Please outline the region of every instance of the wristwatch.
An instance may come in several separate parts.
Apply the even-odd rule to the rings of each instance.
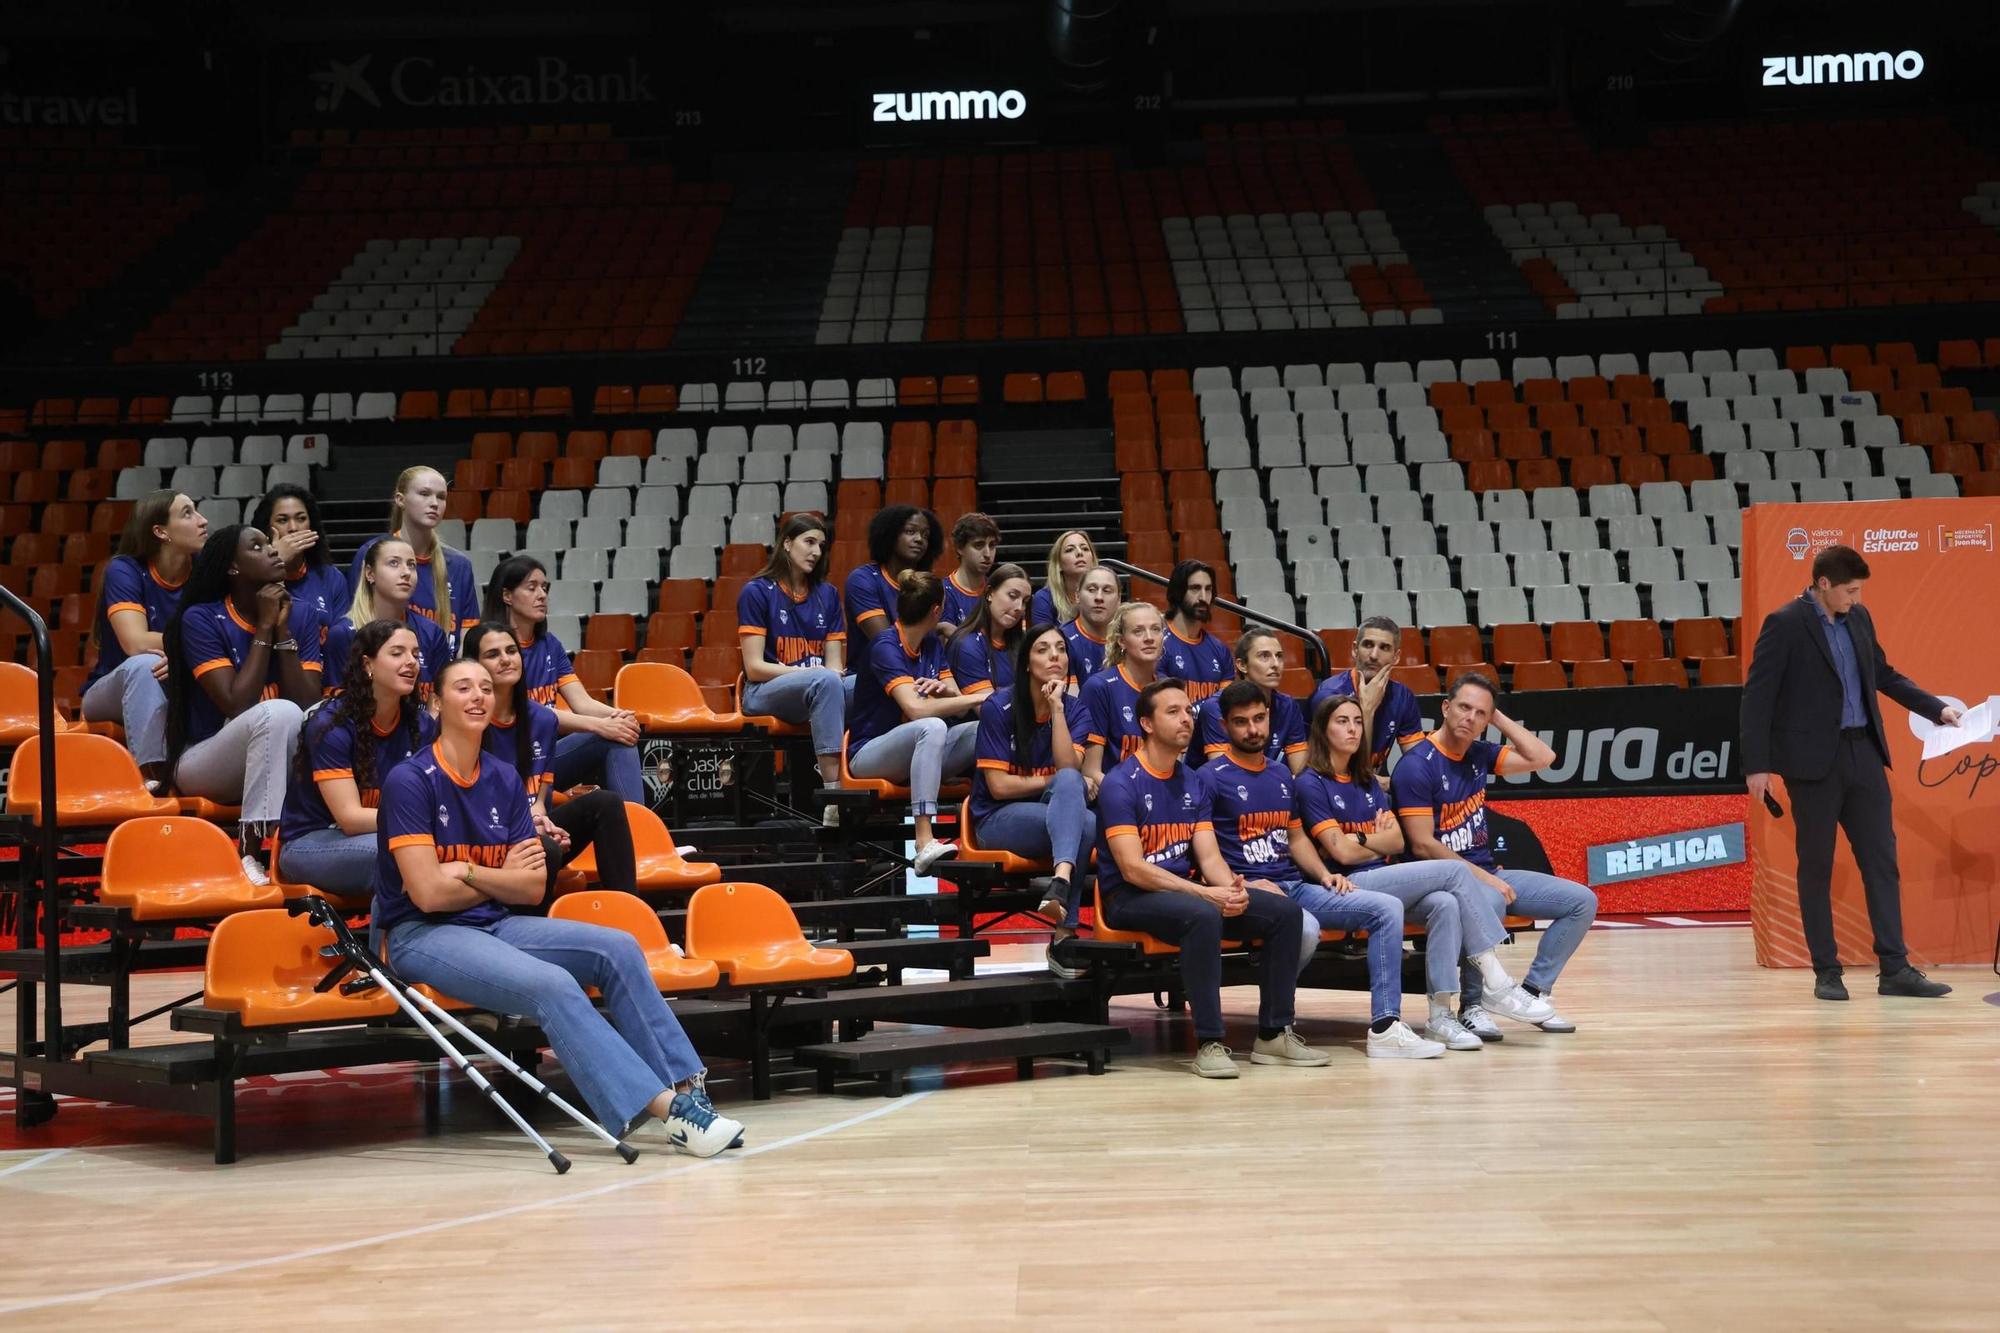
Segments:
[[[1358,843],[1364,847],[1368,847],[1368,835],[1366,831],[1355,833]]]

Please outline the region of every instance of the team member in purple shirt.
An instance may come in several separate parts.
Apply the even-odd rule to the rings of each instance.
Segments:
[[[986,513],[972,512],[963,515],[953,524],[951,542],[958,558],[958,567],[947,576],[944,585],[944,608],[940,623],[940,634],[949,639],[964,625],[976,609],[986,589],[989,576],[995,565],[1001,533],[997,525]]]
[[[888,505],[871,518],[868,530],[869,562],[852,570],[844,587],[845,618],[850,632],[863,644],[894,624],[900,576],[907,571],[930,571],[942,548],[944,534],[940,520],[932,511],[907,505]],[[853,656],[856,674],[861,670],[862,656],[858,650]]]
[[[810,725],[822,788],[838,788],[847,698],[842,682],[849,640],[838,591],[823,578],[829,533],[823,516],[802,512],[787,519],[760,574],[744,586],[737,603],[738,631],[744,681],[741,706],[746,713]],[[829,805],[822,816],[828,827],[838,824],[838,807]]]
[[[968,774],[973,767],[977,725],[971,718],[982,698],[962,695],[954,685],[936,629],[942,602],[941,581],[927,572],[909,569],[901,577],[895,625],[870,641],[858,664],[854,699],[849,721],[848,766],[853,776],[906,784],[910,791],[917,874],[927,874],[938,861],[956,854],[956,845],[936,839],[932,825],[943,780]]]
[[[163,790],[170,777],[167,761],[165,680],[169,665],[163,649],[163,630],[177,607],[183,585],[207,536],[208,524],[190,497],[162,489],[140,499],[124,527],[117,553],[103,568],[94,636],[98,653],[82,694],[82,716],[89,722],[117,722],[125,728],[127,744],[152,790]]]
[[[292,601],[283,583],[283,563],[261,530],[233,524],[210,534],[191,570],[180,603],[163,636],[168,662],[167,748],[176,787],[183,794],[241,807],[239,823],[245,873],[255,883],[269,883],[262,852],[263,840],[281,818],[289,773],[305,708],[320,698],[320,620],[309,607]]]
[[[1079,693],[1084,682],[1103,669],[1111,623],[1120,603],[1120,587],[1115,572],[1099,564],[1086,571],[1079,584],[1075,619],[1060,625],[1069,651],[1070,689],[1073,694]]]
[[[1587,887],[1551,875],[1502,867],[1494,859],[1486,817],[1485,792],[1489,777],[1537,771],[1555,762],[1555,752],[1535,734],[1497,710],[1495,684],[1476,672],[1458,676],[1445,699],[1441,727],[1405,753],[1391,776],[1391,797],[1410,853],[1423,860],[1458,860],[1471,866],[1476,878],[1520,914],[1550,921],[1522,987],[1530,996],[1546,998],[1571,955],[1581,945],[1596,914],[1597,898]],[[1481,1004],[1485,980],[1470,962],[1461,970],[1461,1023],[1485,1041],[1501,1036]],[[1574,1024],[1557,1013],[1537,1023],[1546,1032],[1574,1032]],[[1501,732],[1503,744],[1482,739],[1489,722]]]
[[[540,1025],[558,1059],[604,1127],[622,1136],[652,1117],[664,1121],[668,1142],[679,1151],[707,1158],[740,1141],[742,1125],[718,1114],[706,1094],[703,1064],[653,982],[644,954],[631,934],[605,926],[523,914],[543,901],[546,889],[546,851],[535,833],[527,795],[515,770],[481,749],[494,698],[493,679],[477,661],[457,660],[439,673],[439,738],[391,773],[381,793],[373,925],[400,975],[481,1008],[528,1017]],[[600,1014],[585,988],[601,992],[607,1013]]]
[[[435,673],[452,655],[449,640],[434,621],[409,614],[418,571],[411,546],[398,538],[384,538],[372,544],[362,566],[362,578],[349,604],[343,607],[321,636],[326,665],[321,686],[328,695],[344,689],[345,670],[358,629],[380,619],[408,625],[417,642],[418,703],[429,703]]]
[[[1033,589],[1025,572],[1019,565],[1003,564],[993,571],[984,591],[969,617],[947,639],[947,658],[956,685],[962,694],[973,695],[1011,686],[1014,679],[1014,661]]]
[[[1090,722],[1083,772],[1093,800],[1105,776],[1142,746],[1145,734],[1138,724],[1138,694],[1157,677],[1162,641],[1162,621],[1157,608],[1142,602],[1127,602],[1115,612],[1106,649],[1106,667],[1086,681],[1080,693]]]
[[[1254,627],[1239,637],[1233,653],[1239,678],[1263,688],[1270,706],[1268,733],[1270,759],[1283,763],[1294,776],[1304,770],[1307,750],[1307,730],[1299,701],[1281,690],[1285,661],[1282,644],[1275,632]],[[1195,747],[1202,760],[1212,759],[1230,747],[1217,695],[1202,703],[1197,710]]]
[[[500,563],[490,580],[482,608],[482,621],[507,625],[520,644],[529,695],[536,702],[553,709],[558,698],[567,706],[556,711],[560,736],[554,756],[553,770],[558,790],[589,783],[614,791],[622,800],[643,804],[646,798],[639,753],[640,725],[637,715],[594,698],[576,676],[566,648],[548,629],[549,577],[545,567],[532,556],[518,555]]]
[[[292,483],[281,483],[268,491],[253,512],[252,525],[266,532],[285,563],[287,588],[294,600],[311,605],[328,628],[349,608],[353,593],[344,573],[333,563],[328,545],[320,536],[321,523],[316,500],[306,488]]]
[[[1237,674],[1230,647],[1206,628],[1211,618],[1217,584],[1213,568],[1200,560],[1183,560],[1174,567],[1165,593],[1169,612],[1159,671],[1188,681],[1190,699],[1198,705],[1219,692]]]
[[[1337,673],[1322,682],[1313,693],[1307,711],[1314,716],[1325,702],[1341,696],[1355,697],[1363,711],[1370,765],[1379,772],[1386,772],[1388,755],[1393,745],[1406,751],[1423,739],[1423,721],[1419,704],[1410,688],[1390,678],[1400,654],[1400,629],[1394,620],[1381,616],[1370,616],[1361,623],[1353,643],[1351,668]]]

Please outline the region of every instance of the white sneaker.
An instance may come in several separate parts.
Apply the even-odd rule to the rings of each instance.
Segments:
[[[1572,1033],[1576,1031],[1576,1026],[1573,1022],[1553,1011],[1551,1006],[1550,1016],[1535,1024],[1543,1031],[1560,1034]]]
[[[1443,1057],[1447,1048],[1442,1041],[1420,1037],[1403,1022],[1398,1021],[1382,1032],[1369,1031],[1365,1051],[1369,1058],[1411,1059],[1427,1059]]]
[[[1326,1052],[1309,1046],[1298,1036],[1293,1028],[1287,1027],[1275,1038],[1267,1040],[1260,1038],[1255,1041],[1250,1059],[1255,1064],[1271,1064],[1304,1067],[1315,1067],[1330,1064],[1331,1056]]]
[[[1459,1022],[1469,1031],[1484,1041],[1498,1042],[1504,1040],[1504,1035],[1481,1004],[1465,1005],[1458,1015]]]
[[[1087,976],[1087,970],[1064,961],[1058,956],[1057,947],[1075,936],[1073,932],[1059,930],[1052,938],[1045,955],[1046,968],[1052,976],[1062,980],[1079,980]]]
[[[683,1091],[673,1098],[665,1124],[670,1144],[679,1152],[702,1158],[712,1157],[728,1148],[742,1133],[743,1125],[705,1106],[706,1097],[699,1099]]]
[[[1192,1065],[1193,1072],[1202,1077],[1213,1079],[1234,1079],[1240,1077],[1240,1072],[1234,1064],[1229,1047],[1218,1041],[1202,1042]]]
[[[1429,1022],[1424,1031],[1424,1037],[1443,1044],[1446,1049],[1460,1052],[1479,1050],[1484,1044],[1480,1037],[1471,1032],[1454,1016],[1444,1013]],[[1370,1054],[1374,1054],[1371,1046]]]
[[[1518,984],[1501,993],[1488,992],[1483,995],[1481,1007],[1494,1014],[1527,1024],[1538,1025],[1555,1016],[1554,1008],[1544,1000],[1531,994]]]
[[[914,872],[920,876],[928,875],[932,869],[939,861],[955,857],[958,850],[955,844],[933,839],[923,845],[918,851],[913,863]]]
[[[822,827],[828,829],[836,829],[840,827],[840,805],[831,803],[823,806]]]
[[[245,877],[256,887],[268,887],[272,882],[268,872],[262,863],[255,857],[246,853],[241,857],[241,864]]]

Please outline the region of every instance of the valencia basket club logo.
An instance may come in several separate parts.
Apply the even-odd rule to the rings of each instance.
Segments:
[[[1809,549],[1809,534],[1804,527],[1793,527],[1786,533],[1785,548],[1794,560],[1802,560]]]

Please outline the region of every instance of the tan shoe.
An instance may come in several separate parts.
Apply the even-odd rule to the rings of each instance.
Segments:
[[[1251,1058],[1252,1063],[1304,1067],[1324,1066],[1330,1063],[1331,1057],[1328,1053],[1309,1046],[1298,1036],[1293,1028],[1287,1027],[1277,1037],[1267,1040],[1260,1038],[1254,1043]]]
[[[1200,1044],[1192,1066],[1194,1073],[1201,1077],[1215,1079],[1233,1079],[1241,1076],[1231,1057],[1230,1048],[1218,1041],[1208,1041]]]

